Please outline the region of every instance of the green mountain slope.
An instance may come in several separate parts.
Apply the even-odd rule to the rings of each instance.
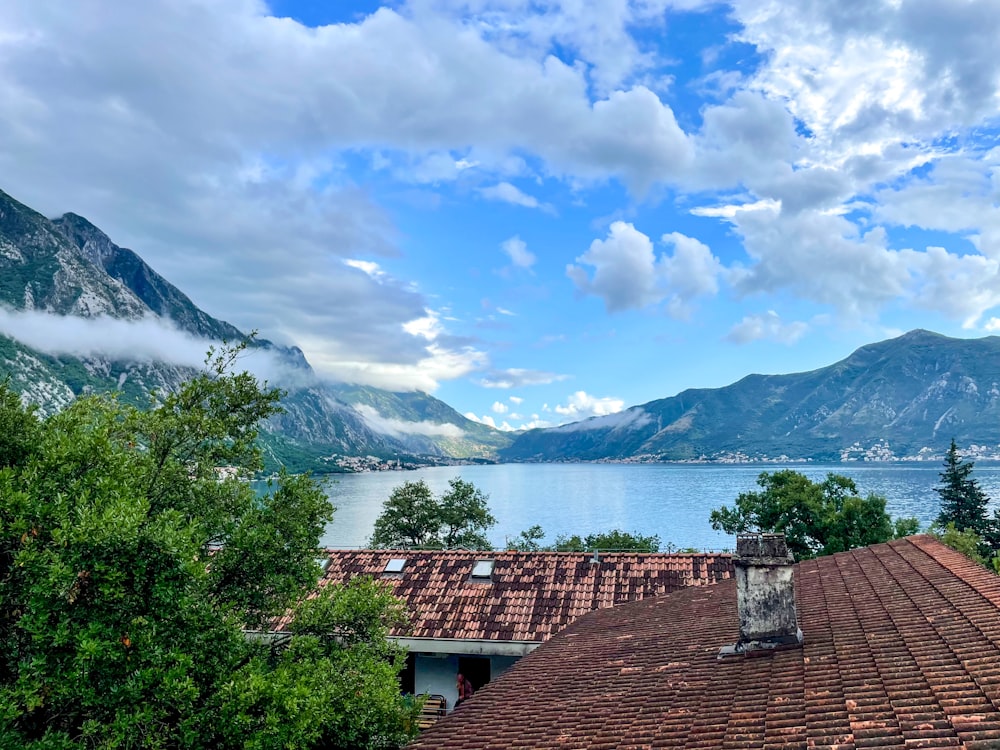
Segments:
[[[13,311],[33,310],[67,316],[136,320],[153,317],[171,321],[178,328],[207,341],[241,341],[245,335],[231,324],[208,315],[131,250],[115,245],[108,236],[84,218],[70,213],[52,221],[0,191],[0,306]],[[285,412],[269,421],[263,438],[271,464],[284,463],[295,469],[336,470],[336,456],[363,456],[433,462],[448,459],[489,458],[510,440],[502,433],[466,419],[442,402],[424,393],[394,393],[377,389],[329,384],[316,377],[301,351],[259,339],[253,346],[266,350],[296,375],[283,404]],[[151,389],[170,390],[193,373],[192,369],[164,362],[129,362],[101,356],[81,357],[40,352],[15,339],[17,331],[0,332],[0,378],[8,374],[24,398],[40,405],[44,413],[55,411],[82,393],[118,390],[128,401],[141,402]]]
[[[865,450],[885,440],[897,457],[912,456],[927,448],[940,454],[953,436],[961,443],[1000,444],[1000,337],[965,340],[917,330],[900,337],[863,347],[842,361],[815,371],[785,375],[750,375],[729,386],[716,389],[692,389],[609,416],[523,434],[499,454],[506,460],[584,460],[649,458],[655,460],[730,459],[739,454],[756,459],[781,457],[838,460],[855,444]]]

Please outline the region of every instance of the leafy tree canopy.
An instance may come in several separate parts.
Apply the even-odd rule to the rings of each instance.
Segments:
[[[3,383],[0,387],[0,741],[0,747],[38,750],[220,748],[390,748],[407,741],[412,713],[399,694],[397,676],[403,655],[386,641],[387,629],[402,618],[401,604],[370,580],[315,591],[319,570],[315,560],[318,538],[334,509],[310,478],[282,476],[262,495],[232,474],[250,474],[261,465],[255,442],[258,421],[277,411],[280,393],[231,370],[240,347],[213,353],[208,370],[142,412],[106,396],[78,400],[64,411],[39,423]],[[277,615],[293,614],[293,633],[282,640],[248,637],[246,631],[265,631]]]
[[[801,473],[790,470],[761,473],[756,481],[762,490],[741,493],[732,508],[726,506],[713,510],[710,517],[713,528],[732,534],[749,531],[785,533],[789,547],[797,559],[805,559],[886,541],[896,536],[916,532],[918,525],[915,519],[901,519],[894,524],[885,510],[885,498],[877,495],[859,496],[854,482],[850,478],[830,473],[823,482],[813,482]]]
[[[465,549],[488,550],[492,548],[485,532],[497,523],[488,506],[488,496],[471,483],[456,477],[449,481],[449,490],[438,499],[434,498],[425,481],[407,481],[395,488],[383,506],[383,512],[376,521],[374,531],[369,543],[372,548]]]
[[[548,546],[542,545],[545,534],[541,526],[535,525],[521,532],[518,537],[506,539],[506,545],[508,549],[519,551],[591,551],[595,550],[614,551],[633,551],[646,553],[657,552],[660,548],[660,538],[656,535],[647,536],[637,533],[630,533],[617,529],[605,532],[590,534],[584,537],[577,534],[571,536],[563,535],[557,536],[553,545]]]

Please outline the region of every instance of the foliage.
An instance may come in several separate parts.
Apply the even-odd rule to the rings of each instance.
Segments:
[[[946,545],[965,555],[974,561],[983,565],[987,563],[986,557],[981,552],[983,545],[983,539],[971,529],[958,529],[954,521],[943,526],[939,525],[932,526],[929,532]]]
[[[536,524],[526,530],[521,531],[519,535],[513,538],[507,537],[505,540],[505,545],[508,550],[527,552],[539,551],[543,548],[541,543],[544,538],[545,533],[541,526]]]
[[[261,497],[234,475],[254,471],[261,463],[255,443],[257,423],[278,409],[279,394],[247,375],[230,373],[240,347],[213,353],[208,370],[142,412],[109,396],[84,398],[40,424],[0,387],[0,423],[28,425],[24,444],[0,470],[0,747],[72,750],[87,748],[389,748],[405,743],[412,716],[399,694],[397,678],[401,656],[384,637],[399,615],[399,604],[369,581],[324,588],[308,599],[320,573],[314,559],[319,535],[334,509],[309,478],[283,476]],[[295,616],[295,631],[280,643],[244,635],[289,612]]]
[[[657,552],[660,548],[660,538],[656,535],[645,536],[638,533],[630,533],[615,529],[605,532],[592,534],[582,537],[578,534],[570,536],[558,535],[553,545],[546,546],[542,543],[545,533],[541,526],[534,525],[514,538],[507,538],[506,543],[508,549],[518,551],[591,551],[595,550],[614,551],[633,551],[646,553]]]
[[[25,462],[34,450],[38,440],[39,426],[34,407],[22,408],[20,397],[10,388],[9,377],[0,381],[0,469],[17,466]]]
[[[395,488],[383,506],[383,512],[376,521],[374,531],[369,543],[374,548],[472,549],[487,550],[492,548],[485,532],[497,522],[488,508],[488,497],[471,483],[456,477],[449,481],[449,491],[436,500],[424,480],[408,481]]]
[[[901,519],[894,524],[885,510],[885,498],[871,493],[866,499],[858,495],[855,483],[849,478],[831,473],[820,483],[813,482],[800,473],[790,470],[762,472],[756,481],[762,490],[740,493],[733,508],[726,506],[713,510],[710,517],[713,528],[732,534],[747,531],[779,532],[785,534],[789,547],[797,559],[805,559],[886,541],[899,533],[909,533],[917,527],[916,519]]]
[[[638,533],[630,533],[617,529],[605,532],[590,534],[583,538],[578,535],[569,536],[561,535],[556,538],[554,549],[558,551],[590,551],[594,550],[617,551],[631,551],[649,553],[660,551],[660,538],[656,535],[645,536]]]
[[[970,477],[974,467],[973,462],[962,460],[955,441],[953,438],[943,463],[945,468],[940,474],[941,485],[935,488],[941,499],[941,510],[936,522],[941,527],[952,525],[960,531],[968,530],[983,539],[990,535],[992,523],[985,513],[989,498],[979,485],[977,479]]]

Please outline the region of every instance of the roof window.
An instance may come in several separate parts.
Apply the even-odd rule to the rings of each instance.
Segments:
[[[386,564],[383,570],[383,573],[394,574],[402,573],[406,562],[406,558],[391,558]]]
[[[494,568],[495,561],[491,559],[489,560],[477,560],[474,564],[471,576],[473,580],[482,581],[487,581],[491,580],[491,576]]]

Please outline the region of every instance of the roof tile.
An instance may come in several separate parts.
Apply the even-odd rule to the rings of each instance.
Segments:
[[[457,746],[488,750],[598,748],[1000,748],[1000,578],[930,538],[919,536],[796,564],[796,603],[804,640],[801,647],[717,659],[718,648],[737,639],[734,581],[678,590],[670,594],[588,614],[480,691],[460,712],[439,722],[416,742],[418,748]]]

